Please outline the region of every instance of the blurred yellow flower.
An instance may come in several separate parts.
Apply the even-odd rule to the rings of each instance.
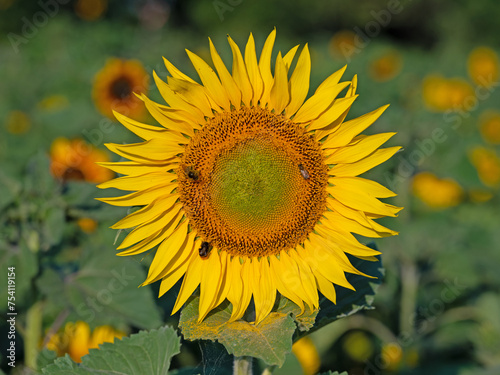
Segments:
[[[483,138],[486,141],[493,144],[500,144],[500,112],[491,110],[484,113],[480,118],[480,131]]]
[[[9,113],[6,120],[6,127],[8,132],[15,135],[25,134],[29,129],[31,125],[31,122],[27,114],[23,112],[18,110],[14,110]]]
[[[463,198],[463,190],[457,182],[450,178],[445,178],[441,179],[429,172],[422,172],[414,176],[412,183],[412,190],[415,196],[416,196],[430,207],[437,209],[443,209],[455,206],[461,202]]]
[[[382,363],[385,364],[385,369],[389,371],[394,371],[398,369],[401,363],[403,356],[403,352],[401,348],[398,344],[394,343],[389,343],[383,345],[381,353],[382,359]]]
[[[82,19],[86,21],[92,21],[96,20],[101,17],[107,8],[107,0],[78,0],[75,4],[75,13]]]
[[[423,86],[423,98],[425,103],[429,109],[440,112],[441,110],[443,112],[449,109],[460,110],[470,110],[467,106],[466,98],[475,98],[474,90],[471,85],[461,78],[455,78],[447,79],[438,75],[430,75],[424,79]]]
[[[366,333],[362,331],[352,331],[347,335],[343,341],[342,346],[344,351],[354,360],[360,362],[365,362],[373,355],[374,351],[374,346],[372,341]]]
[[[134,94],[147,94],[149,82],[149,77],[141,63],[136,60],[123,60],[116,58],[109,58],[104,67],[96,74],[92,93],[95,105],[102,114],[114,120],[112,111],[114,110],[131,117],[142,119],[146,113],[144,105]]]
[[[469,197],[472,202],[477,203],[482,203],[490,200],[494,196],[492,192],[487,190],[481,189],[471,189],[469,192]]]
[[[469,55],[467,64],[469,76],[477,85],[481,86],[490,87],[494,83],[498,81],[499,75],[499,62],[497,54],[490,48],[481,46],[473,50]]]
[[[498,187],[500,184],[500,160],[497,155],[495,151],[481,146],[476,146],[471,152],[469,156],[472,163],[476,169],[479,177],[483,184],[489,187]]]
[[[64,356],[66,353],[69,354],[73,361],[80,363],[83,356],[89,353],[89,349],[94,349],[104,342],[113,342],[116,337],[120,339],[127,334],[108,326],[97,326],[92,333],[88,324],[82,321],[78,321],[75,323],[71,322],[67,323],[62,331],[50,337],[49,341],[46,346],[48,349],[56,352],[58,356]]]
[[[107,162],[110,160],[107,153],[101,150],[97,149],[91,145],[80,139],[69,140],[65,138],[61,137],[54,140],[51,146],[50,153],[51,162],[50,169],[54,177],[66,180],[83,180],[96,183],[104,182],[114,177],[114,173],[108,169],[102,167],[96,164],[96,162]]]
[[[349,58],[357,49],[355,43],[356,34],[350,30],[341,30],[336,33],[332,37],[329,44],[330,52],[335,56],[341,56],[345,58]]]
[[[393,50],[385,53],[385,54],[371,62],[369,68],[370,75],[374,80],[378,82],[382,82],[390,80],[397,76],[400,72],[402,67],[402,57],[397,51]]]
[[[58,111],[62,109],[63,109],[69,105],[69,102],[66,96],[62,95],[52,95],[43,99],[38,103],[37,107],[40,109],[47,111]]]
[[[320,360],[319,355],[315,346],[313,342],[310,338],[306,336],[294,343],[292,347],[292,351],[298,360],[302,368],[305,375],[313,375],[317,373],[320,367]]]
[[[97,222],[90,218],[85,218],[80,218],[77,222],[78,225],[83,232],[88,233],[92,233],[96,230],[97,226]]]

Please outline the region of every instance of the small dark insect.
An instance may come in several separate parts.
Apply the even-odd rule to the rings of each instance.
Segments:
[[[208,242],[202,242],[201,246],[199,250],[199,254],[201,258],[207,257],[211,249],[210,250],[210,246]]]
[[[190,179],[194,181],[197,181],[199,177],[199,171],[197,171],[191,166],[189,166],[183,165],[183,169],[186,174],[186,176]]]
[[[309,180],[310,176],[308,172],[304,167],[302,164],[299,164],[298,166],[301,174],[303,178],[307,180],[308,178]]]

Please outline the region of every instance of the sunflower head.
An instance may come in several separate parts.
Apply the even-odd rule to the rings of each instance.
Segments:
[[[109,157],[107,153],[101,150],[95,148],[81,139],[75,139],[71,140],[61,137],[54,140],[51,146],[50,153],[51,162],[50,167],[53,176],[64,181],[71,180],[80,180],[98,183],[111,179],[114,175],[111,171],[96,164],[96,162],[105,162],[109,161]]]
[[[354,290],[344,273],[363,274],[352,266],[346,253],[373,261],[378,252],[357,241],[353,233],[373,238],[396,234],[373,220],[383,216],[395,216],[400,209],[377,199],[395,196],[392,192],[375,182],[357,176],[390,158],[400,147],[378,148],[394,134],[360,135],[386,110],[385,106],[358,118],[344,121],[356,97],[357,79],[341,83],[345,67],[329,76],[308,99],[311,64],[308,46],[303,46],[292,72],[291,66],[299,46],[282,55],[279,51],[272,70],[271,57],[276,34],[274,30],[268,37],[258,59],[253,38],[250,34],[243,55],[234,41],[228,37],[233,56],[232,71],[228,70],[210,40],[210,54],[215,70],[196,54],[186,51],[202,82],[197,82],[183,73],[165,59],[166,66],[171,75],[166,82],[153,74],[160,93],[168,105],[153,102],[144,95],[140,96],[151,115],[159,122],[160,126],[147,125],[115,113],[121,123],[145,141],[129,145],[107,144],[109,149],[131,161],[103,164],[124,176],[100,185],[101,189],[112,187],[132,192],[122,197],[100,199],[110,204],[121,206],[144,206],[113,225],[115,229],[134,228],[120,245],[121,255],[139,254],[157,247],[145,284],[161,280],[160,295],[168,291],[179,279],[184,278],[173,312],[178,310],[199,287],[199,321],[226,299],[232,304],[231,321],[242,318],[252,300],[257,324],[273,310],[277,292],[294,302],[304,311],[306,305],[312,310],[318,308],[319,292],[332,301],[336,301],[335,284]]]
[[[140,118],[145,115],[145,111],[144,107],[138,98],[133,93],[147,93],[147,88],[149,84],[149,77],[140,62],[135,60],[124,60],[116,58],[110,58],[102,69],[95,75],[92,95],[97,109],[104,115],[114,119],[113,112],[115,110],[133,117]]]

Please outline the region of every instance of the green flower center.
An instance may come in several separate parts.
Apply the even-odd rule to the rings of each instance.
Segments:
[[[274,146],[270,140],[262,139],[252,139],[240,143],[233,149],[227,151],[217,159],[212,178],[213,183],[210,188],[210,196],[216,204],[217,213],[226,222],[232,222],[243,230],[256,233],[266,227],[280,223],[289,206],[289,202],[299,192],[298,179],[300,171],[295,163],[284,155]]]

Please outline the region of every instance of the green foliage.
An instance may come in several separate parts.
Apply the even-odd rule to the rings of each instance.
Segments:
[[[45,268],[37,281],[37,285],[42,293],[62,310],[66,308],[70,310],[77,319],[98,324],[125,324],[147,329],[159,327],[162,321],[150,288],[138,288],[139,284],[145,279],[146,275],[144,270],[139,263],[130,259],[122,259],[117,263],[115,254],[109,249],[89,246],[83,249],[78,270],[67,274],[50,268]]]
[[[175,330],[170,327],[163,327],[148,332],[143,331],[120,340],[116,339],[114,343],[104,343],[97,349],[91,349],[88,355],[84,356],[81,364],[76,364],[67,356],[57,359],[54,363],[42,369],[42,374],[53,375],[73,374],[78,375],[89,375],[97,373],[107,375],[116,374],[139,375],[161,375],[168,374],[172,357],[180,352],[180,339],[177,335]]]

